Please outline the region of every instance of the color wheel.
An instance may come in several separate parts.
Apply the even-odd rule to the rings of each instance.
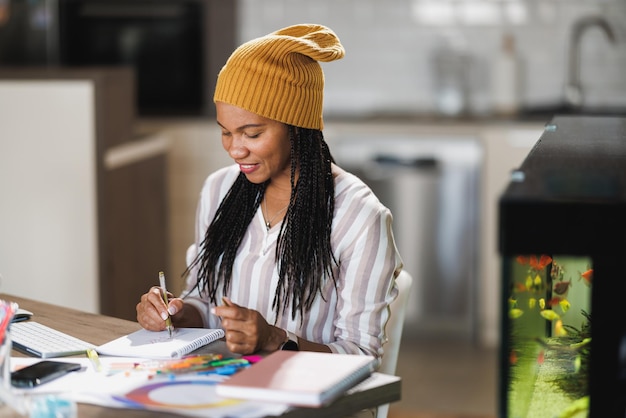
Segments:
[[[242,401],[218,397],[215,393],[214,387],[217,382],[196,380],[167,380],[169,381],[158,382],[140,387],[133,390],[124,395],[118,396],[114,396],[116,400],[138,407],[152,407],[186,409],[200,409],[224,407],[234,405]]]

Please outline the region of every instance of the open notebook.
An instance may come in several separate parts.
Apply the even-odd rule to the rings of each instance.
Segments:
[[[180,358],[199,348],[219,339],[224,336],[224,331],[220,329],[194,328],[175,328],[171,338],[167,330],[158,332],[149,331],[142,329],[116,339],[95,348],[98,353],[104,355],[130,357],[137,357],[159,359],[165,359]]]

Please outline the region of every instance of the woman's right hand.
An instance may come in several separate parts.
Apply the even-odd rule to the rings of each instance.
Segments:
[[[174,327],[181,327],[196,328],[203,327],[204,323],[200,312],[192,305],[185,303],[182,298],[177,298],[172,294],[168,292],[168,303],[167,307],[162,297],[162,292],[161,288],[157,286],[153,286],[148,292],[141,296],[140,301],[136,306],[137,316],[138,323],[145,329],[152,331],[161,331],[166,329],[166,320],[169,314]]]
[[[166,325],[165,320],[171,315],[174,322],[174,317],[177,312],[181,312],[184,303],[180,298],[175,298],[168,291],[168,296],[169,306],[164,303],[161,287],[153,286],[149,291],[141,296],[140,301],[136,307],[138,323],[145,329],[152,331],[161,331],[166,329]]]

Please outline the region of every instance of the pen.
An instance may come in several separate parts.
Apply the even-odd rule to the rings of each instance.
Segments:
[[[160,285],[162,292],[163,299],[166,305],[168,305],[168,300],[166,287],[165,282],[165,277],[163,271],[159,272]],[[168,311],[168,316],[166,320],[166,324],[169,334],[170,338],[172,336],[173,328],[171,318]]]

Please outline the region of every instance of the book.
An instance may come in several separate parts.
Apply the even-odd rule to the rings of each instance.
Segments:
[[[142,329],[139,330],[96,347],[96,351],[102,355],[130,357],[138,357],[156,359],[173,359],[180,358],[205,345],[224,337],[224,331],[220,329],[194,328],[175,328],[171,337],[167,330],[155,332]]]
[[[327,405],[370,376],[377,365],[377,360],[372,356],[299,351],[276,351],[249,367],[238,372],[224,381],[216,384],[216,394],[222,397],[283,403],[296,406],[317,407]]]

